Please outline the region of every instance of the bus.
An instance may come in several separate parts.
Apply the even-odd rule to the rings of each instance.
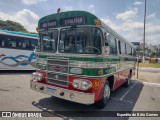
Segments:
[[[35,70],[35,65],[36,55],[34,51],[35,47],[38,43],[38,34],[33,34],[21,32],[10,31],[6,30],[0,30],[0,70]]]
[[[89,12],[83,11],[67,11],[53,14],[46,16],[40,19],[38,23],[38,31],[40,39],[40,43],[39,50],[36,51],[37,58],[36,61],[36,72],[32,72],[32,78],[30,82],[30,86],[32,90],[43,93],[48,94],[52,96],[71,101],[83,104],[95,104],[99,108],[104,108],[106,104],[110,97],[110,93],[115,90],[122,85],[128,87],[131,82],[131,78],[135,73],[135,64],[136,60],[135,53],[135,46],[129,42],[120,35],[113,30],[97,17]]]

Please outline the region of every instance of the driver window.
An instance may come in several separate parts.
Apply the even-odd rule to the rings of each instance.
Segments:
[[[104,42],[105,46],[109,46],[110,48],[110,54],[117,54],[117,49],[116,38],[112,35],[110,33],[106,32],[104,36],[105,36],[105,38]]]

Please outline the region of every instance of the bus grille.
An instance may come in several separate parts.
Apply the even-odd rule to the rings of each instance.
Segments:
[[[69,64],[68,59],[48,59],[47,62],[47,79],[48,83],[49,83],[61,86],[68,87],[68,62]]]

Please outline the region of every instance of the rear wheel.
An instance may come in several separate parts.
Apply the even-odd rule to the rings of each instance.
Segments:
[[[109,83],[106,83],[103,89],[102,95],[102,99],[99,101],[95,103],[95,106],[98,108],[103,109],[106,105],[106,104],[108,101],[110,97],[110,88]]]

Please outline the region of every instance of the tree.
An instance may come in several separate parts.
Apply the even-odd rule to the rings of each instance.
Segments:
[[[0,29],[5,30],[16,31],[25,32],[29,32],[24,28],[25,27],[20,24],[21,23],[11,21],[9,20],[6,21],[0,20]]]
[[[150,57],[155,57],[156,53],[152,51],[150,55]]]

